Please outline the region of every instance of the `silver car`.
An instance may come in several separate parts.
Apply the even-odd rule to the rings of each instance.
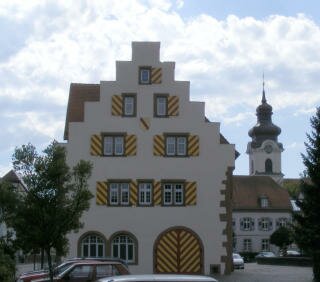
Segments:
[[[235,253],[233,253],[233,265],[235,269],[244,269],[244,260],[239,254]]]
[[[152,282],[205,282],[218,282],[217,280],[212,277],[200,275],[192,275],[170,274],[143,274],[141,275],[127,275],[108,277],[100,279],[96,282]]]

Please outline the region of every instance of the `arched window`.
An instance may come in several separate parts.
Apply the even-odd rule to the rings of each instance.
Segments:
[[[267,159],[265,162],[265,172],[267,173],[271,173],[273,172],[272,163],[271,159]]]
[[[119,258],[124,260],[128,263],[135,263],[136,257],[136,246],[135,239],[129,235],[127,234],[117,234],[112,240],[111,244],[111,248],[112,256],[116,258]]]
[[[90,234],[88,235],[82,239],[81,244],[81,257],[94,257],[92,258],[99,257],[104,257],[105,255],[105,241],[99,236],[95,234]]]

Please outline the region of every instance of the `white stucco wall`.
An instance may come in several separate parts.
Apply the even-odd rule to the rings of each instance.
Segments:
[[[100,102],[85,102],[85,122],[69,124],[69,140],[66,146],[68,154],[68,162],[71,167],[81,159],[90,160],[94,165],[92,175],[89,181],[90,190],[95,195],[96,181],[105,181],[109,179],[153,179],[159,181],[163,179],[183,179],[197,182],[197,206],[177,207],[117,207],[97,206],[94,197],[91,202],[91,208],[83,217],[86,226],[77,233],[69,235],[70,245],[70,257],[78,256],[77,249],[79,237],[83,234],[90,231],[96,231],[102,233],[108,240],[114,232],[125,231],[132,233],[138,240],[138,264],[129,266],[132,273],[151,273],[153,269],[153,249],[155,241],[160,233],[171,227],[178,226],[183,226],[191,229],[198,235],[204,245],[204,265],[205,273],[209,273],[210,264],[221,264],[221,271],[224,272],[224,266],[221,262],[221,256],[226,256],[226,250],[221,243],[227,241],[226,235],[222,235],[227,222],[221,222],[218,215],[226,213],[226,209],[220,206],[220,201],[224,201],[224,196],[219,192],[226,187],[222,183],[226,178],[227,167],[234,167],[235,150],[234,145],[220,144],[219,129],[219,123],[205,123],[204,102],[189,102],[189,81],[174,81],[174,63],[170,62],[159,63],[159,43],[133,43],[133,62],[117,62],[116,77],[118,81],[101,81],[100,88]],[[102,132],[124,132],[137,135],[137,155],[125,157],[99,157],[90,155],[90,136]],[[158,157],[153,155],[153,135],[165,133],[188,133],[199,136],[200,144],[200,155],[196,157],[178,158]],[[160,118],[153,118],[153,106],[154,93],[166,93],[172,95],[179,96],[179,113],[178,117]],[[116,94],[121,96],[121,93],[137,93],[137,117],[127,118],[111,115],[111,97]],[[138,72],[139,66],[162,67],[162,84],[138,85]],[[150,129],[146,131],[141,129],[139,121],[140,117],[150,118]]]

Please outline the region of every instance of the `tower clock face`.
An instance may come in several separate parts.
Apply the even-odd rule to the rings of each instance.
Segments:
[[[266,145],[264,149],[266,153],[270,154],[273,150],[272,146],[270,145]]]

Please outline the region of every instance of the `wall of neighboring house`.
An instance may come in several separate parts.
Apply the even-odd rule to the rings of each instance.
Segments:
[[[272,233],[282,225],[288,226],[291,222],[292,218],[291,213],[287,211],[279,212],[268,212],[262,211],[248,212],[241,212],[233,211],[233,231],[235,235],[234,244],[234,252],[259,252],[264,250],[268,250],[273,251],[276,255],[278,252],[278,248],[274,245],[270,244],[265,240],[269,240]],[[249,218],[251,222],[247,222]]]
[[[213,122],[205,122],[204,102],[190,102],[189,81],[174,81],[174,72],[175,64],[171,62],[159,62],[160,43],[133,43],[132,61],[116,63],[116,81],[100,81],[100,102],[85,102],[84,122],[70,123],[67,147],[69,166],[73,165],[81,159],[89,160],[94,164],[92,176],[89,181],[90,188],[95,197],[91,202],[90,210],[83,216],[84,226],[78,233],[70,234],[70,257],[83,255],[85,238],[92,233],[101,239],[101,247],[104,254],[111,255],[119,245],[113,243],[117,235],[129,235],[118,238],[125,240],[131,239],[134,246],[133,262],[129,262],[131,273],[174,272],[196,272],[209,274],[213,267],[223,273],[227,270],[227,255],[228,237],[227,217],[232,215],[227,213],[229,183],[235,156],[234,145],[220,143],[220,124]],[[127,155],[119,157],[101,156],[99,152],[103,149],[103,134],[124,134],[130,137],[126,142],[132,142]],[[187,137],[188,155],[176,157],[164,156],[166,149],[166,134],[174,134]],[[132,117],[125,117],[118,115],[113,95],[120,96],[125,93],[136,94],[136,115]],[[165,183],[183,183],[183,206],[165,206],[164,187]],[[130,200],[128,206],[112,206],[111,191],[112,183],[128,182],[130,189]],[[178,108],[165,117],[155,117],[154,94],[164,94],[175,97],[173,107]],[[160,80],[146,85],[139,84],[139,70],[140,66],[149,66],[153,69],[160,69]],[[152,184],[151,206],[140,206],[139,183],[144,181]],[[131,242],[126,241],[120,251],[131,253]]]

